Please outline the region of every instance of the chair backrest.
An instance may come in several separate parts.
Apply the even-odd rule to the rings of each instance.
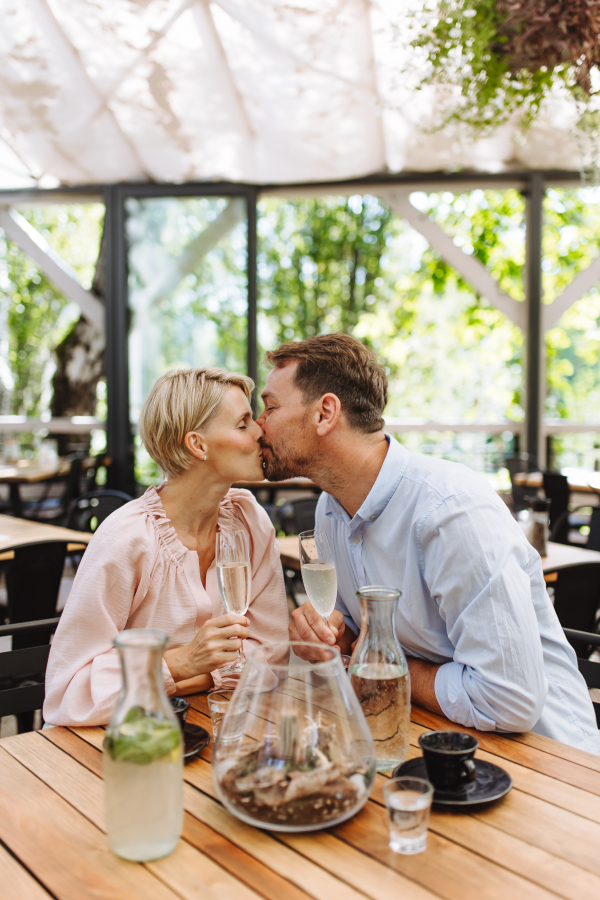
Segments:
[[[298,499],[287,502],[278,509],[278,514],[279,522],[285,534],[300,534],[301,532],[315,528],[315,514],[318,501],[318,497],[313,497]]]
[[[68,527],[81,531],[92,532],[113,512],[133,499],[130,495],[120,491],[107,489],[107,490],[92,491],[78,498],[72,503],[68,521]]]
[[[26,713],[32,713],[43,706],[45,695],[45,675],[50,649],[50,643],[0,653],[0,716],[16,715],[20,718]],[[54,632],[59,621],[59,616],[49,619],[22,624],[0,626],[0,636],[13,635],[13,645],[17,637],[31,637],[41,633]]]
[[[14,558],[5,561],[7,596],[7,611],[8,619],[11,624],[50,619],[56,615],[56,609],[67,548],[67,541],[48,541],[12,547]],[[20,649],[48,642],[52,632],[42,628],[32,633],[22,633],[13,637],[13,649]]]
[[[558,570],[557,579],[554,585],[554,607],[560,623],[563,628],[594,634],[596,625],[596,616],[600,603],[600,564],[575,565]],[[576,638],[570,639],[578,657],[589,656],[589,646]]]
[[[586,543],[586,549],[600,551],[600,507],[593,507],[592,510],[590,522],[590,529],[587,542]]]
[[[111,458],[104,452],[95,456],[93,464],[86,469],[85,476],[85,493],[101,489],[101,486],[98,481],[98,475],[100,470],[104,468],[108,474],[108,469],[112,462]]]
[[[588,689],[600,689],[600,663],[588,659],[578,658],[578,667],[586,683]],[[600,635],[593,633],[588,634],[565,629],[565,634],[570,642],[574,647],[577,642],[586,643],[590,646],[600,647]],[[600,729],[600,702],[592,701],[598,726]]]
[[[528,458],[526,454],[522,456],[510,457],[504,459],[504,466],[508,469],[511,481],[513,505],[513,510],[515,513],[526,507],[525,497],[528,492],[526,486],[516,484],[514,478],[515,474],[526,473],[528,470]]]
[[[568,508],[570,491],[567,477],[560,472],[550,471],[543,471],[543,486],[546,497],[551,500],[549,513],[550,525],[551,530],[558,519]],[[568,518],[565,518],[563,529],[555,538],[558,542],[566,542],[568,535]]]

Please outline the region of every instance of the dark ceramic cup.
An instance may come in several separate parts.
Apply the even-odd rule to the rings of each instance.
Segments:
[[[183,730],[190,705],[189,701],[182,697],[173,697],[170,701],[179,722],[181,729]]]
[[[475,738],[465,733],[449,731],[423,733],[419,738],[419,743],[422,749],[428,776],[435,789],[440,792],[449,793],[459,792],[465,789],[469,783],[476,779],[476,765],[473,759],[474,754],[479,745]]]

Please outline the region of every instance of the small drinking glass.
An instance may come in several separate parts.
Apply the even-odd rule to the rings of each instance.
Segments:
[[[307,596],[315,609],[323,618],[326,624],[329,616],[334,610],[337,594],[337,580],[335,564],[326,532],[322,530],[311,530],[300,533],[299,537],[301,572]]]
[[[247,612],[251,597],[252,577],[248,534],[242,530],[233,532],[221,531],[217,533],[216,563],[218,584],[221,596],[228,613],[243,615]],[[246,658],[240,646],[236,660],[229,666],[220,670],[225,673],[241,673],[246,662]]]
[[[433,795],[433,786],[426,779],[407,777],[398,777],[390,780],[384,787],[384,794],[389,820],[390,837],[389,846],[394,852],[405,854],[415,854],[426,850],[428,824]]]
[[[233,688],[230,690],[215,690],[208,693],[207,697],[213,732],[214,741],[216,741],[218,736],[220,726],[223,719],[229,708],[234,692]],[[229,733],[229,738],[237,740],[242,738],[245,721],[245,706],[242,706],[236,713],[237,719]]]

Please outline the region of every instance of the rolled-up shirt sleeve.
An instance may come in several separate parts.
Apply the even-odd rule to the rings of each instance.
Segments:
[[[442,501],[419,524],[419,541],[422,554],[423,577],[444,621],[449,639],[454,648],[453,659],[438,668],[435,680],[435,694],[444,714],[453,721],[479,730],[517,732],[530,730],[540,717],[548,689],[544,671],[542,645],[531,594],[528,555],[517,525],[507,521],[507,513],[486,496],[458,495]]]

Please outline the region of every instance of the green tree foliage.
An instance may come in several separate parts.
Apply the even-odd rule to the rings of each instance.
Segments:
[[[0,294],[5,311],[9,337],[8,357],[14,384],[10,399],[10,413],[37,417],[49,404],[49,384],[52,371],[52,352],[79,316],[78,308],[66,300],[63,296],[44,276],[33,261],[0,233]],[[103,212],[103,207],[98,204],[81,206],[45,206],[23,210],[21,214],[76,271],[84,286],[88,287],[91,283],[98,251]]]
[[[313,200],[287,201],[268,200],[261,203],[259,272],[260,280],[260,308],[267,313],[274,341],[279,342],[329,332],[351,332],[363,312],[373,308],[385,298],[389,290],[382,261],[388,245],[394,238],[393,215],[376,197],[355,195],[349,198],[326,197]]]

